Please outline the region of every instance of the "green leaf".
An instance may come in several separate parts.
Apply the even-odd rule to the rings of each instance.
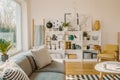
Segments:
[[[70,26],[70,22],[65,23],[67,22],[65,22],[61,25],[64,27],[69,27]]]
[[[0,52],[3,54],[7,54],[8,50],[11,50],[9,49],[13,46],[12,45],[11,41],[7,41],[4,39],[0,39]]]

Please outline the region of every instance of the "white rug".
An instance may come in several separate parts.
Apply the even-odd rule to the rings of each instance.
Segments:
[[[66,80],[99,80],[99,75],[67,75],[66,78]],[[112,76],[110,75],[105,75],[104,77],[103,75],[103,80],[112,80]],[[120,75],[115,75],[114,78],[116,80],[120,80]]]

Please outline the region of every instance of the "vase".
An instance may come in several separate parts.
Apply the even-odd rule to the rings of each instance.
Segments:
[[[62,26],[59,26],[59,31],[63,31],[63,30]]]
[[[76,45],[74,44],[72,44],[72,49],[76,49]]]
[[[70,35],[69,38],[69,40],[74,40],[74,35]]]
[[[83,37],[83,40],[87,40],[87,37]]]
[[[64,31],[68,31],[68,27],[66,27],[65,26]]]
[[[8,60],[9,57],[6,53],[5,55],[1,55],[1,59],[4,63],[7,59]]]
[[[94,26],[94,30],[98,31],[99,29],[100,31],[100,21],[98,20],[96,20]]]

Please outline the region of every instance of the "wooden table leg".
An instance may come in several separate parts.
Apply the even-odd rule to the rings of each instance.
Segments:
[[[103,80],[103,74],[104,73],[100,72],[100,80]]]

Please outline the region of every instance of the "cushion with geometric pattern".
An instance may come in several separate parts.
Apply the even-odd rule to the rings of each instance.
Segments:
[[[6,64],[5,68],[3,70],[2,74],[3,80],[30,80],[23,70],[13,61],[8,61],[4,64]]]

